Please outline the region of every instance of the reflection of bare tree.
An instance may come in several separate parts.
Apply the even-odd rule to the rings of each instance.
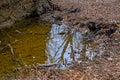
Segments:
[[[50,32],[50,39],[48,41],[47,46],[47,50],[46,50],[48,57],[48,62],[50,63],[54,63],[58,62],[63,61],[64,53],[66,52],[65,49],[66,47],[67,49],[67,46],[65,47],[66,44],[68,44],[67,37],[66,33],[67,35],[67,29],[66,31],[67,27],[66,29],[65,25],[61,25],[61,26],[55,24],[51,26],[53,27],[52,28]],[[65,34],[60,34],[60,33],[64,33]]]
[[[93,59],[95,55],[99,53],[99,50],[97,49],[99,49],[96,43],[92,42],[88,42],[85,38],[84,40],[83,38],[82,45],[81,55],[84,60],[88,59],[92,60]]]
[[[80,59],[80,54],[81,52],[84,56],[84,58],[86,54],[89,57],[90,56],[89,53],[93,53],[93,51],[88,49],[92,48],[92,46],[89,46],[92,44],[84,43],[81,33],[74,30],[71,32],[70,33],[67,29],[67,26],[63,24],[59,26],[60,25],[54,24],[53,23],[52,28],[50,32],[50,37],[46,45],[47,47],[46,52],[48,56],[48,63],[64,63],[62,64],[70,63],[74,61],[78,61],[79,57]]]
[[[50,37],[47,44],[46,43],[47,47],[46,52],[48,56],[48,63],[62,63],[60,62],[65,63],[67,60],[67,62],[71,62],[73,60],[70,56],[70,53],[74,51],[74,50],[78,50],[77,51],[79,50],[75,49],[77,47],[78,49],[79,45],[78,42],[80,41],[75,39],[79,39],[79,37],[75,35],[78,33],[76,33],[72,34],[72,35],[68,33],[67,27],[63,24],[59,26],[59,25],[54,24],[53,23],[52,28],[50,32]],[[72,36],[74,36],[73,38],[72,40]],[[74,41],[75,40],[77,41]],[[76,43],[73,43],[74,42]]]

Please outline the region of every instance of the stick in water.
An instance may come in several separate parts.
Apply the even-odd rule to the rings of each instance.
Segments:
[[[12,44],[7,44],[11,51],[12,56],[14,56],[14,51],[12,46],[10,45]]]

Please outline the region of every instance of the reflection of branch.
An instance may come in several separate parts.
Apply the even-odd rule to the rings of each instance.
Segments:
[[[62,61],[64,59],[64,54],[67,48],[69,43],[69,39],[68,39],[70,37],[66,35],[66,37],[65,40],[64,40],[65,42],[62,43],[65,43],[65,45],[63,46],[63,50],[61,56],[56,61],[59,60],[58,62]],[[68,40],[67,39],[68,39]],[[66,42],[66,43],[65,42]]]
[[[50,60],[54,60],[55,63],[58,59],[56,61],[55,58],[57,55],[59,51],[59,49],[61,49],[65,44],[66,46],[67,37],[66,33],[63,39],[63,41],[58,48],[56,52],[55,50],[54,56],[51,56],[49,51],[50,50],[52,49],[50,47],[53,47],[49,44],[51,43],[47,44],[47,45],[51,46],[49,47],[48,48],[49,50],[47,50],[48,54],[48,55],[50,58]],[[56,45],[53,46],[56,47]],[[54,44],[53,42],[52,44]]]
[[[63,49],[62,53],[60,57],[60,60],[58,62],[62,61],[63,59],[64,61],[64,55],[69,43],[69,41],[67,41]]]
[[[86,60],[86,53],[87,49],[86,51],[87,45],[86,41],[87,42],[86,40],[83,40],[83,48],[81,52],[81,56],[83,57],[83,60]]]
[[[62,44],[58,47],[58,49],[55,54],[54,57],[56,56],[59,51],[59,49],[63,46],[66,41],[66,39],[65,39]]]

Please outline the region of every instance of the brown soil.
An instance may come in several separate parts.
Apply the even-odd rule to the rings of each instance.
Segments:
[[[113,22],[116,23],[120,22],[120,1],[118,0],[88,0],[64,0],[52,0],[53,2],[59,6],[61,10],[57,11],[54,11],[54,13],[52,15],[58,22],[62,20],[60,19],[63,18],[63,21],[67,23],[68,25],[76,27],[77,26],[76,30],[82,31],[84,32],[87,28],[88,29],[89,35],[95,39],[93,41],[97,42],[98,44],[102,43],[103,44],[102,49],[107,48],[104,53],[106,53],[104,55],[100,56],[96,56],[92,61],[88,61],[88,63],[84,62],[84,61],[80,64],[75,63],[74,62],[69,70],[61,70],[53,68],[43,70],[35,69],[31,69],[27,67],[20,68],[19,71],[21,75],[20,75],[19,79],[22,80],[119,80],[120,78],[120,26],[118,25],[114,25]],[[91,26],[90,21],[96,22],[95,23],[95,25],[102,23],[100,28],[101,29],[97,30],[97,27],[92,24],[92,26]],[[84,25],[85,30],[83,31],[83,29],[81,26],[81,24],[85,24]],[[51,16],[49,12],[47,19]]]
[[[95,61],[90,61],[89,64],[84,63],[78,64],[74,64],[74,68],[73,69],[65,70],[54,69],[54,68],[43,70],[33,69],[29,69],[26,67],[19,69],[21,74],[19,78],[21,80],[119,80],[120,78],[120,57],[116,57],[116,58],[110,60],[109,58],[109,60],[104,58],[97,57],[93,60]],[[27,71],[29,70],[30,72]]]
[[[104,50],[104,55],[100,56],[96,56],[92,61],[88,61],[88,63],[87,64],[85,60],[81,63],[80,64],[76,63],[71,64],[71,68],[68,70],[61,70],[53,68],[52,69],[40,70],[30,69],[30,71],[28,75],[26,77],[26,68],[28,71],[28,67],[23,68],[19,69],[19,70],[21,74],[20,79],[23,80],[30,80],[28,79],[35,80],[119,80],[120,78],[120,34],[120,28],[119,24],[115,24],[113,23],[120,22],[120,1],[118,0],[88,0],[64,0],[52,0],[53,2],[59,6],[61,10],[55,11],[52,14],[52,15],[58,23],[62,20],[63,17],[63,21],[66,23],[77,30],[81,31],[83,34],[87,30],[88,33],[89,31],[89,35],[91,38],[92,36],[94,40],[93,41],[99,44],[103,44],[102,46],[103,52]],[[94,22],[91,24],[90,20]],[[48,17],[52,16],[48,14]],[[95,26],[99,24],[101,24],[99,26]]]
[[[72,9],[76,9],[76,11],[75,12],[71,12],[68,16],[68,13],[67,16],[73,18],[82,20],[80,19],[88,19],[93,21],[97,21],[95,20],[99,21],[101,20],[105,22],[111,22],[109,23],[114,22],[120,22],[120,1],[118,0],[88,0],[90,1],[86,0],[68,0],[70,1],[66,0],[52,0],[56,5],[57,3],[59,7],[60,5],[61,10],[64,11],[68,11]]]
[[[83,60],[83,62],[79,63],[74,62],[73,64],[69,64],[72,66],[67,70],[55,69],[54,65],[52,68],[38,69],[37,66],[31,67],[27,67],[29,66],[23,67],[18,69],[20,74],[18,78],[17,76],[17,80],[19,78],[21,80],[119,80],[120,78],[120,43],[120,26],[116,24],[112,23],[108,23],[92,22],[88,22],[86,23],[80,23],[80,26],[75,28],[77,30],[85,32],[83,31],[87,30],[88,30],[88,38],[89,40],[93,38],[94,40],[91,41],[95,42],[103,45],[99,46],[102,50],[103,52],[104,50],[103,55],[99,56],[97,56],[91,60]],[[84,30],[82,29],[85,28]],[[101,25],[98,25],[99,24]]]

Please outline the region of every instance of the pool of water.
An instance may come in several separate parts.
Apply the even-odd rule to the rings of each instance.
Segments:
[[[51,28],[51,24],[50,23],[42,22],[39,23],[37,19],[26,19],[28,20],[24,20],[17,22],[10,28],[1,29],[0,32],[0,64],[0,76],[4,76],[5,75],[9,76],[12,75],[17,72],[17,68],[27,65],[27,66],[32,65],[40,64],[45,62],[47,60],[47,56],[45,52],[46,47],[46,43],[49,36],[48,34]]]
[[[25,20],[15,23],[11,28],[7,28],[0,30],[0,35],[1,33],[0,40],[0,76],[6,75],[9,76],[13,74],[17,73],[17,68],[27,65],[27,66],[31,65],[30,66],[41,64],[60,64],[59,68],[65,68],[69,67],[68,65],[74,62],[78,62],[79,63],[84,60],[87,59],[88,59],[92,60],[95,55],[99,53],[100,55],[101,53],[99,49],[98,51],[98,47],[97,44],[93,42],[89,42],[83,37],[81,33],[73,29],[69,30],[67,26],[64,23],[60,25],[54,24],[51,25],[51,24],[44,22],[37,22],[36,19],[27,19],[29,20]]]

